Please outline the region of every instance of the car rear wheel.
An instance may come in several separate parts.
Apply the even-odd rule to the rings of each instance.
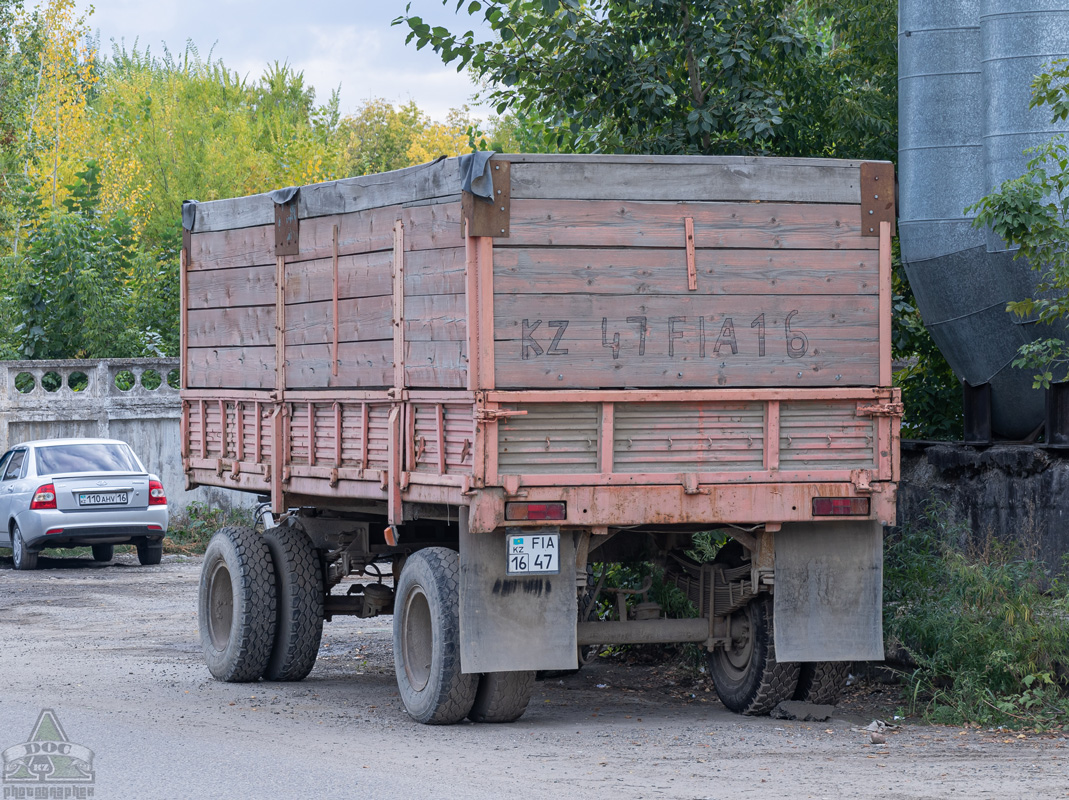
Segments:
[[[212,538],[205,553],[201,574],[198,607],[200,638],[207,665],[213,677],[226,682],[249,682],[258,680],[266,668],[272,652],[276,622],[276,594],[274,570],[267,544],[252,528],[234,526],[221,528]]]
[[[37,564],[38,554],[28,550],[24,541],[20,530],[17,524],[14,524],[12,532],[12,552],[15,569],[20,570],[32,570],[36,568]]]
[[[140,565],[157,565],[161,563],[163,551],[163,545],[162,540],[139,541],[136,545],[138,558]]]
[[[114,544],[99,544],[97,545],[92,545],[92,553],[94,561],[101,562],[109,562],[113,559],[114,551]]]

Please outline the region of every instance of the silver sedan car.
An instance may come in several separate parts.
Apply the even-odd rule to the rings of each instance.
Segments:
[[[118,440],[98,439],[53,439],[21,443],[0,457],[0,547],[11,548],[16,570],[35,569],[39,552],[47,548],[69,548],[90,545],[96,561],[111,561],[115,544],[135,544],[141,565],[160,563],[168,520],[167,496],[157,476],[149,474],[127,443]]]

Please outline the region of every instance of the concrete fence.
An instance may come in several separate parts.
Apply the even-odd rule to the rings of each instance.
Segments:
[[[0,361],[0,452],[28,440],[68,437],[104,437],[126,440],[149,469],[161,477],[173,512],[182,511],[193,501],[215,506],[250,505],[256,501],[253,495],[207,487],[186,491],[180,452],[181,404],[178,389],[178,359],[115,359],[101,360]]]

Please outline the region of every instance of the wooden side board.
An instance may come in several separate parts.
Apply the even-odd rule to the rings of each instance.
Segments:
[[[860,208],[856,205],[759,203],[664,203],[635,201],[519,200],[512,201],[511,233],[509,239],[495,240],[495,249],[527,246],[661,248],[686,247],[685,219],[693,219],[696,248],[810,249],[825,250],[877,250],[879,240],[861,237]]]
[[[687,293],[689,287],[685,247],[672,248],[592,248],[560,247],[494,248],[494,291],[500,295],[523,294],[534,291],[547,294],[622,294],[649,295]],[[830,250],[826,251],[704,248],[696,250],[697,293],[706,295],[789,294],[877,294],[879,290],[878,258],[875,250]]]
[[[495,296],[495,373],[497,389],[544,388],[841,386],[875,385],[878,380],[879,329],[875,296],[736,295],[722,298],[694,295],[577,295],[529,294]]]
[[[859,161],[744,157],[569,155],[498,154],[495,158],[512,162],[512,198],[611,200],[705,200],[782,202],[857,203],[860,196]],[[461,190],[462,175],[459,159],[453,158],[382,174],[356,177],[302,187],[298,199],[298,217],[303,220],[397,205],[432,204],[443,199],[453,199]],[[274,203],[266,193],[252,196],[201,203],[197,209],[194,234],[274,224]]]

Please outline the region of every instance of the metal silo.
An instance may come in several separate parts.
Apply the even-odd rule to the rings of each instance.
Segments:
[[[899,0],[900,194],[900,242],[903,262],[922,315],[934,339],[958,376],[974,386],[991,383],[992,425],[1000,435],[1019,439],[1043,422],[1044,394],[1031,388],[1031,373],[1009,366],[1021,344],[1050,334],[1006,313],[1005,303],[1033,294],[1037,276],[1024,261],[1015,262],[998,239],[974,228],[964,210],[1006,179],[1022,174],[1028,159],[1022,151],[1069,129],[1051,127],[1047,109],[1029,110],[1031,79],[1054,59],[1069,55],[1069,3],[1046,0]]]

